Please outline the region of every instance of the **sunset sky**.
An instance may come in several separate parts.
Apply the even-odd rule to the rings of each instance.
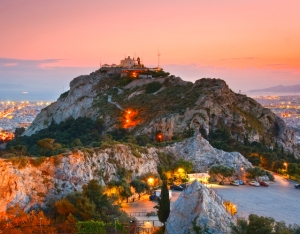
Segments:
[[[262,88],[278,85],[289,85],[300,84],[300,0],[285,1],[273,0],[248,1],[226,0],[213,1],[195,0],[166,0],[162,1],[134,0],[119,1],[115,0],[65,0],[61,1],[31,0],[0,0],[0,93],[3,98],[11,98],[9,90],[18,87],[18,92],[22,90],[32,92],[39,89],[44,98],[55,99],[59,94],[68,89],[68,84],[73,78],[82,74],[88,74],[97,69],[100,63],[118,64],[123,57],[129,55],[142,57],[145,66],[157,66],[157,51],[159,48],[161,65],[165,70],[186,80],[194,81],[203,77],[211,77],[224,79],[234,91]]]

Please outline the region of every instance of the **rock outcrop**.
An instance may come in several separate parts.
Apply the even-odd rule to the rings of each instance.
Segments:
[[[40,130],[48,127],[52,122],[59,123],[68,119],[71,118],[77,119],[79,117],[89,117],[93,119],[97,119],[97,110],[92,108],[92,105],[97,95],[97,91],[96,87],[99,82],[103,77],[99,75],[91,77],[86,75],[87,76],[80,76],[76,78],[70,82],[70,90],[60,96],[58,100],[42,110],[37,116],[29,128],[25,131],[24,135],[29,136]]]
[[[17,203],[26,210],[35,206],[44,206],[51,198],[58,199],[71,192],[80,191],[83,185],[88,183],[92,179],[100,180],[100,169],[103,169],[103,180],[106,182],[116,177],[118,173],[118,168],[125,168],[132,171],[134,177],[144,173],[156,171],[158,159],[154,148],[148,150],[148,154],[141,154],[141,158],[135,157],[128,146],[118,144],[109,149],[101,150],[89,150],[90,152],[75,151],[62,155],[55,156],[48,158],[39,166],[33,166],[29,161],[23,169],[16,163],[14,164],[8,160],[0,159],[0,213],[5,212],[7,208]]]
[[[241,167],[248,168],[253,166],[244,156],[237,152],[227,152],[213,148],[206,139],[205,140],[200,134],[196,136],[174,144],[166,147],[163,151],[171,153],[177,158],[183,158],[188,161],[193,162],[194,166],[194,171],[202,172],[206,172],[208,169],[214,165],[222,165],[232,167],[236,170],[239,171]]]
[[[97,71],[90,75],[82,76],[74,79],[70,84],[70,91],[64,94],[55,102],[41,111],[32,124],[23,135],[29,136],[40,130],[48,127],[52,122],[59,123],[69,118],[88,117],[94,119],[102,118],[105,122],[107,132],[122,125],[122,110],[128,108],[133,108],[139,111],[139,124],[130,128],[134,134],[146,134],[154,139],[159,131],[162,135],[164,140],[171,140],[174,136],[183,135],[188,131],[200,132],[207,135],[217,130],[227,131],[233,137],[242,142],[246,137],[250,142],[256,141],[263,142],[271,148],[277,145],[296,156],[300,157],[295,141],[294,132],[286,126],[283,120],[254,100],[244,95],[234,93],[223,80],[202,78],[194,83],[184,81],[177,77],[169,77],[153,79],[138,79],[131,82],[126,87],[120,86],[120,78],[112,78]],[[148,84],[155,81],[161,83],[163,88],[152,94],[147,94],[145,91]],[[108,95],[111,97],[108,103]]]
[[[202,231],[207,230],[206,234],[207,233],[222,234],[229,233],[231,229],[230,227],[231,223],[236,223],[235,219],[227,212],[225,207],[222,203],[222,199],[213,191],[209,189],[202,184],[195,180],[179,197],[173,206],[168,219],[166,223],[166,234],[186,234],[190,233],[192,234],[196,233],[194,228],[201,227]]]
[[[29,209],[35,206],[44,206],[51,198],[58,199],[71,192],[80,191],[83,185],[94,179],[100,180],[100,170],[103,169],[102,178],[105,183],[112,179],[118,179],[118,168],[125,168],[132,171],[132,177],[138,176],[145,173],[157,171],[157,166],[160,162],[158,152],[172,153],[177,159],[182,158],[193,162],[195,166],[194,170],[198,172],[204,172],[214,165],[223,164],[221,165],[233,166],[238,170],[241,166],[246,168],[252,166],[243,156],[235,152],[229,153],[214,149],[205,139],[198,135],[182,142],[171,145],[164,148],[147,148],[148,153],[141,153],[141,158],[134,156],[129,146],[121,144],[117,144],[105,149],[86,149],[82,151],[74,150],[71,152],[46,158],[44,162],[37,166],[29,161],[26,165],[21,167],[18,161],[13,162],[8,159],[0,159],[0,213],[5,212],[8,207],[18,203],[25,209]]]

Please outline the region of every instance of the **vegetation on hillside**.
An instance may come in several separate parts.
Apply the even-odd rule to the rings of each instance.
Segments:
[[[8,210],[9,222],[5,219],[0,220],[0,229],[5,233],[54,233],[82,233],[78,231],[81,231],[85,230],[92,226],[100,231],[96,233],[110,233],[114,232],[115,220],[116,217],[118,220],[118,229],[121,230],[130,226],[129,222],[131,219],[126,213],[120,210],[120,206],[115,203],[115,197],[108,197],[103,187],[99,185],[96,180],[91,180],[87,185],[83,186],[82,192],[71,193],[59,200],[51,202],[47,206],[47,218],[43,211],[36,211],[34,210],[28,213],[24,212],[18,205]]]
[[[291,225],[287,226],[283,221],[280,222],[276,222],[273,218],[269,217],[259,216],[254,214],[250,214],[248,218],[248,220],[241,218],[238,219],[236,225],[232,224],[232,233],[235,234],[252,234],[256,233],[271,234],[299,234],[300,232],[300,226],[296,225]]]
[[[235,151],[240,153],[248,159],[254,166],[258,166],[271,171],[282,174],[286,172],[287,167],[290,168],[289,174],[296,178],[300,179],[300,159],[296,159],[293,155],[284,151],[282,147],[275,146],[274,148],[270,148],[262,138],[262,142],[254,142],[250,143],[246,136],[242,142],[233,137],[227,128],[222,128],[224,129],[214,131],[209,134],[207,138],[212,146],[219,149],[229,152],[233,152]]]

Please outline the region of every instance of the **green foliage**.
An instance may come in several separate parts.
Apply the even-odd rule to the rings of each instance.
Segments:
[[[58,154],[66,151],[66,147],[67,148],[82,146],[87,146],[95,141],[99,141],[101,134],[104,129],[103,122],[101,119],[96,121],[94,121],[88,118],[83,118],[81,117],[75,120],[72,118],[58,124],[52,122],[50,126],[46,129],[41,130],[29,137],[28,136],[24,136],[17,138],[10,142],[8,144],[9,151],[18,155],[26,153],[27,148],[30,154],[31,155],[40,155],[49,156]],[[26,148],[20,149],[21,146]]]
[[[295,234],[300,233],[300,227],[297,225],[293,225],[285,226],[287,225],[283,222],[276,222],[273,218],[269,217],[259,216],[254,214],[250,214],[248,218],[248,220],[244,219],[238,219],[236,225],[232,224],[231,226],[233,234],[266,234]]]
[[[26,167],[26,166],[29,161],[27,157],[26,156],[22,156],[20,157],[13,157],[9,159],[12,163],[14,165],[18,166],[18,169],[22,169]]]
[[[154,82],[149,83],[146,87],[146,94],[149,94],[157,92],[162,86],[163,85],[159,82],[156,81]]]
[[[153,234],[164,234],[165,232],[165,226],[162,226],[160,227],[153,232]]]
[[[209,134],[210,144],[215,148],[229,152],[237,151],[243,155],[255,166],[259,166],[265,169],[270,170],[277,172],[282,169],[285,169],[284,162],[292,163],[296,163],[299,168],[300,160],[295,158],[294,156],[284,151],[275,144],[275,147],[272,149],[265,144],[267,143],[259,142],[253,142],[244,144],[237,140],[227,135],[227,130],[217,130]],[[294,169],[293,168],[293,173],[297,172],[295,171],[295,165],[293,165]],[[230,137],[226,140],[224,139]],[[300,174],[299,172],[295,174]]]
[[[62,99],[67,97],[69,92],[69,90],[61,94],[59,98],[57,99]]]
[[[261,176],[265,176],[266,175],[266,171],[258,167],[253,167],[255,168],[248,168],[246,172],[247,172],[246,177],[250,179],[254,179],[257,180],[257,177]]]
[[[42,157],[44,156],[33,159],[30,160],[30,164],[36,167],[41,165],[46,159],[46,157]]]
[[[115,190],[116,188],[116,193],[115,195],[122,200],[128,200],[128,198],[132,195],[131,191],[130,186],[125,180],[112,180],[107,184],[107,188],[110,189],[114,188]]]
[[[197,225],[196,222],[197,217],[196,216],[192,222],[193,230],[196,234],[200,234],[209,233],[209,231],[205,223],[204,229],[202,229],[202,227]]]
[[[113,205],[111,199],[105,194],[103,189],[96,180],[91,180],[87,185],[83,186],[83,191],[70,194],[60,200],[55,202],[55,209],[58,216],[59,220],[64,221],[68,220],[68,216],[71,214],[73,218],[77,221],[90,221],[88,220],[102,221],[106,223],[114,223],[114,217],[119,217],[119,220],[129,222],[129,218],[120,210],[119,206]]]
[[[236,225],[232,224],[231,225],[232,230],[232,234],[247,234],[247,230],[248,224],[247,220],[243,218],[239,218],[238,220],[237,218],[237,223]]]
[[[288,174],[292,175],[299,174],[300,171],[299,170],[298,164],[294,163],[289,163],[287,169]]]
[[[137,179],[135,179],[130,182],[130,186],[132,186],[135,190],[135,192],[139,194],[139,198],[140,198],[140,194],[144,192],[149,191],[150,189],[149,185],[147,183]]]
[[[119,86],[121,86],[122,87],[127,85],[133,81],[134,79],[129,76],[126,76],[122,78],[119,80]]]
[[[275,221],[273,218],[269,217],[258,216],[253,214],[250,214],[249,217],[249,223],[247,229],[247,233],[272,233],[273,227],[273,223],[274,225]]]
[[[106,234],[106,228],[107,224],[101,221],[95,221],[91,220],[89,221],[78,221],[76,224],[76,225],[78,232],[76,233],[81,234],[88,234],[93,233],[102,234]]]
[[[151,140],[150,140],[149,136],[145,135],[138,135],[136,138],[137,144],[141,146],[145,146],[150,143]]]
[[[169,153],[170,154],[167,154],[163,152],[157,152],[157,153],[159,160],[158,168],[158,172],[161,178],[164,179],[165,177],[164,173],[173,169],[174,162],[176,161],[174,155]]]
[[[163,184],[161,190],[161,196],[156,199],[158,199],[158,203],[154,208],[158,209],[157,210],[157,214],[160,222],[165,223],[167,220],[169,216],[170,212],[170,204],[169,191],[167,186],[167,182],[165,181],[163,181]]]
[[[183,159],[181,159],[177,160],[174,164],[173,169],[176,170],[180,168],[183,168],[184,169],[186,173],[190,173],[193,169],[194,166],[192,162],[187,161]]]
[[[23,127],[19,128],[16,128],[14,133],[16,138],[19,137],[25,132],[25,128]]]
[[[210,168],[209,173],[211,176],[215,176],[220,178],[221,179],[221,183],[223,183],[226,178],[233,176],[235,172],[234,168],[230,168],[222,165],[216,165],[218,166],[214,166]]]

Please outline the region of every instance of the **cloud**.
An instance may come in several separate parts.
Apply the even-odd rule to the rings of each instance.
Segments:
[[[6,67],[17,66],[19,64],[17,63],[7,63],[2,66]]]
[[[35,68],[33,67],[40,68],[44,65],[47,64],[51,64],[56,63],[65,59],[49,59],[31,60],[27,60],[11,58],[0,58],[0,66],[3,67],[17,67],[15,66],[22,67],[30,67]]]

